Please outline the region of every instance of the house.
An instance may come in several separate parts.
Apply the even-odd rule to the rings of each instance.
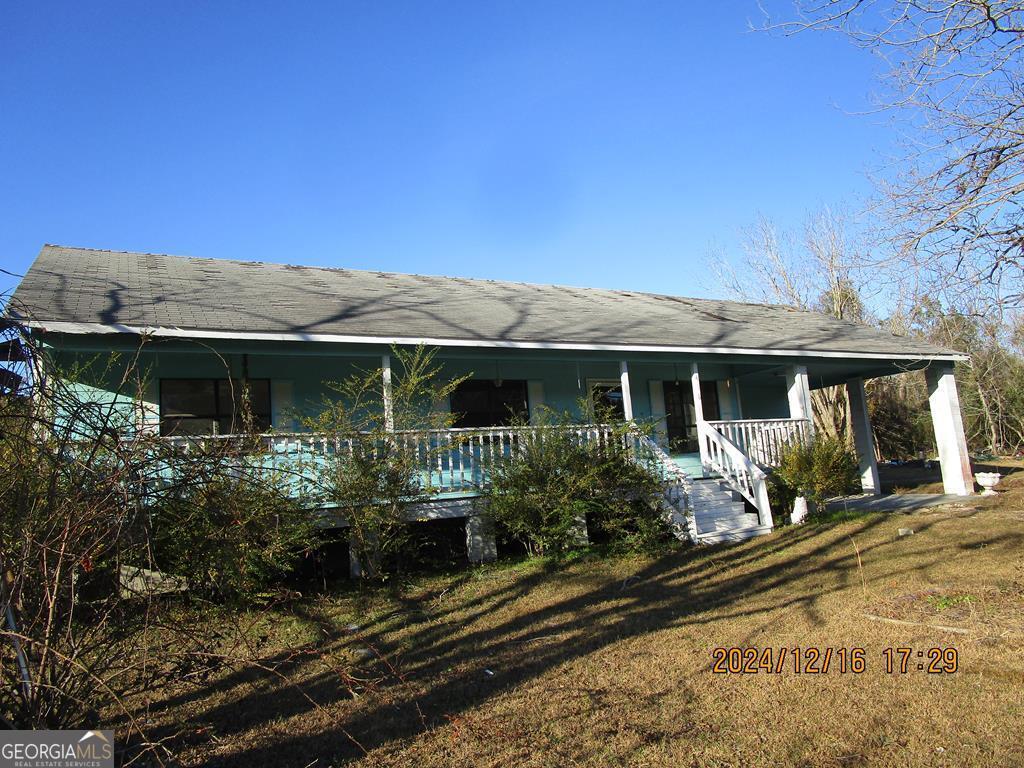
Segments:
[[[557,409],[576,409],[581,401],[602,402],[627,419],[655,422],[660,461],[685,490],[685,506],[696,518],[696,539],[738,538],[771,530],[773,522],[764,479],[782,444],[811,432],[810,391],[839,384],[849,391],[864,492],[880,492],[864,389],[864,380],[925,368],[945,491],[969,495],[973,485],[953,371],[963,356],[925,343],[794,308],[621,291],[96,250],[46,245],[10,300],[9,314],[22,320],[62,359],[137,349],[140,335],[149,338],[140,363],[152,373],[139,404],[145,426],[175,440],[234,431],[236,419],[224,390],[234,378],[247,380],[258,425],[268,433],[267,446],[314,450],[314,441],[304,442],[290,414],[322,399],[325,380],[340,380],[355,368],[379,368],[390,377],[392,346],[435,345],[447,375],[472,375],[450,398],[459,428],[488,435],[466,454],[447,456],[435,474],[454,514],[473,515],[458,503],[479,490],[479,465],[485,448],[500,443],[511,413],[533,414],[541,404]]]

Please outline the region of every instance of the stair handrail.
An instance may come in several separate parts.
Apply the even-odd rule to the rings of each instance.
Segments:
[[[698,437],[703,448],[702,455],[706,471],[719,474],[729,487],[737,491],[757,509],[760,526],[774,527],[768,494],[767,475],[753,459],[745,454],[737,445],[713,426],[703,421],[697,423]]]
[[[750,419],[706,420],[708,425],[724,435],[745,453],[763,467],[776,467],[780,464],[783,451],[787,445],[806,442],[810,432],[810,421],[802,418],[775,418],[773,419]]]

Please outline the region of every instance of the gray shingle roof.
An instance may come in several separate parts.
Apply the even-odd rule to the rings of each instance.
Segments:
[[[352,270],[85,249],[46,245],[13,295],[9,312],[42,323],[84,323],[138,327],[281,333],[599,345],[747,348],[817,352],[934,356],[952,354],[929,344],[783,306],[696,299],[636,292]]]

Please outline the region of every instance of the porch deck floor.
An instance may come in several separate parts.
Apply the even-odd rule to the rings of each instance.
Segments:
[[[826,506],[829,511],[850,510],[869,512],[908,512],[953,503],[962,503],[970,497],[946,494],[889,494],[887,495],[862,495],[838,498],[828,501]]]

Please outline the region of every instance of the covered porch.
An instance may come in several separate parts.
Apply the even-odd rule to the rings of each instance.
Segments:
[[[847,391],[863,490],[868,495],[881,493],[875,449],[864,386],[867,379],[925,367],[931,396],[930,406],[946,494],[971,494],[973,483],[951,360],[857,358],[855,353],[799,360],[766,354],[680,356],[654,353],[617,358],[606,353],[568,355],[562,352],[440,349],[439,359],[446,375],[471,377],[446,405],[456,417],[456,426],[443,431],[394,431],[396,441],[412,448],[421,459],[420,485],[433,489],[441,500],[472,497],[488,486],[490,467],[496,459],[514,458],[517,442],[544,429],[539,423],[527,429],[521,420],[537,421],[542,406],[558,410],[577,410],[583,424],[573,428],[579,440],[612,440],[610,427],[581,418],[601,410],[627,422],[652,424],[657,461],[666,478],[714,479],[756,511],[756,528],[770,531],[774,524],[766,483],[768,470],[777,465],[784,445],[813,436],[812,389],[840,385]],[[267,376],[265,451],[271,462],[301,459],[310,473],[338,450],[352,450],[352,444],[335,444],[324,436],[294,431],[289,409],[299,406],[299,397],[311,397],[322,383],[300,375],[310,366],[322,377],[328,368],[339,373],[355,365],[379,367],[388,429],[395,429],[387,398],[395,372],[389,352],[369,358],[365,348],[331,349],[332,355],[309,358],[310,344],[287,365],[282,360],[296,349],[247,348],[243,353],[225,349],[222,357],[250,382],[286,367],[292,379]],[[160,379],[148,411],[162,431],[170,420],[199,427],[199,416],[170,411],[165,381],[193,381],[193,379]],[[155,366],[158,373],[173,366],[178,377],[186,362],[188,371],[202,370],[193,350],[164,348]],[[705,502],[727,504],[722,495],[686,500],[691,510]],[[169,437],[186,445],[195,435]],[[520,427],[503,420],[509,415],[517,416]],[[206,419],[215,433],[218,421]]]

